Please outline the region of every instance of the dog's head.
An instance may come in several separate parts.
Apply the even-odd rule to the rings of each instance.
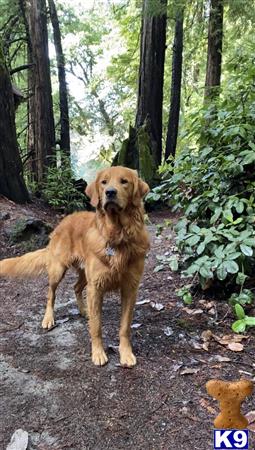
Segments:
[[[139,206],[143,198],[149,192],[149,186],[139,178],[137,172],[131,169],[119,166],[103,169],[97,175],[96,180],[86,187],[86,193],[91,200],[91,204],[96,208],[101,207],[108,213],[119,213],[124,210],[130,205]]]

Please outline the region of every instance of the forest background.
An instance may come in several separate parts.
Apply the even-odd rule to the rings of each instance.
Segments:
[[[192,278],[180,294],[187,303],[193,298],[189,288],[197,281],[203,289],[220,286],[232,294],[231,300],[238,320],[234,331],[242,331],[255,324],[255,319],[246,315],[243,307],[253,301],[254,237],[255,206],[254,193],[255,131],[255,103],[254,99],[255,55],[254,35],[255,9],[248,0],[129,0],[73,2],[48,0],[0,0],[1,13],[0,24],[1,47],[0,62],[0,193],[17,202],[24,202],[38,194],[52,206],[70,211],[84,207],[84,196],[77,192],[75,179],[91,180],[98,169],[111,164],[120,164],[135,168],[153,189],[146,199],[151,208],[160,204],[182,212],[183,216],[176,226],[178,252],[170,258],[161,258],[157,271],[170,264],[171,270],[182,270],[183,277]]]

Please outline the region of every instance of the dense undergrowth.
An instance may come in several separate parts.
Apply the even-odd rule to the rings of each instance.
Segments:
[[[250,87],[243,90],[242,86],[224,96],[225,100],[220,100],[216,103],[204,108],[193,120],[190,130],[186,137],[191,140],[198,136],[196,148],[187,148],[182,151],[174,162],[170,160],[161,167],[162,183],[149,194],[148,201],[153,202],[160,200],[171,206],[173,210],[181,210],[183,214],[175,228],[179,253],[175,261],[171,260],[171,268],[181,269],[183,277],[191,277],[191,284],[198,281],[203,289],[214,286],[227,287],[235,293],[230,299],[239,320],[232,326],[235,331],[244,331],[246,326],[255,325],[255,318],[246,317],[243,306],[253,301],[253,291],[245,289],[247,282],[251,285],[254,272],[254,263],[255,233],[254,229],[255,217],[255,108],[254,87],[252,82]],[[191,297],[186,287],[183,291],[183,299],[191,302]]]
[[[71,213],[78,210],[88,209],[89,205],[89,202],[83,191],[81,192],[75,185],[75,176],[68,157],[63,152],[59,152],[59,157],[56,157],[53,164],[47,168],[45,180],[39,189],[38,184],[29,185],[30,189],[33,193],[40,192],[44,200],[52,207],[63,211],[66,213]]]

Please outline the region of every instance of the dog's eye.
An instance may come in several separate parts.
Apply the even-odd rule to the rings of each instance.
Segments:
[[[128,180],[122,178],[120,181],[121,181],[121,184],[127,184],[128,182]]]
[[[104,186],[107,182],[107,180],[102,180],[101,182]]]

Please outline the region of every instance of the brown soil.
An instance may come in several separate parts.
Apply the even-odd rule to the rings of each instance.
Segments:
[[[212,422],[218,411],[217,404],[206,394],[205,383],[212,378],[230,380],[242,378],[254,379],[254,332],[249,332],[249,338],[242,341],[245,350],[238,352],[231,351],[213,339],[208,351],[201,349],[201,332],[210,329],[217,336],[231,334],[230,325],[233,319],[231,311],[225,303],[211,299],[204,299],[202,294],[196,294],[193,305],[186,310],[181,300],[176,295],[174,290],[186,282],[168,269],[155,273],[156,255],[174,251],[174,239],[169,229],[164,231],[161,237],[156,237],[156,224],[162,222],[164,218],[172,218],[169,212],[150,213],[152,244],[139,294],[139,301],[148,300],[162,304],[163,308],[159,312],[148,303],[137,305],[134,317],[133,342],[139,364],[133,369],[124,369],[119,366],[117,347],[118,343],[117,334],[120,308],[117,296],[109,294],[104,305],[104,341],[109,354],[109,364],[102,368],[94,367],[90,359],[90,347],[86,321],[79,316],[72,287],[75,281],[74,273],[69,273],[59,288],[56,305],[56,317],[59,325],[47,333],[42,330],[40,324],[43,316],[47,286],[46,277],[30,281],[0,280],[1,305],[0,337],[1,347],[0,365],[1,379],[1,408],[0,441],[4,450],[15,429],[22,428],[29,433],[29,449],[48,450],[83,450],[87,449],[104,450],[140,449],[149,450],[208,450],[212,448]],[[19,207],[1,199],[0,211],[9,211],[10,219],[3,221],[0,230],[0,258],[15,254],[21,249],[9,246],[5,234],[5,228],[19,215],[35,216],[55,224],[56,214],[37,204],[26,207]],[[250,398],[244,405],[244,412],[254,409]]]

